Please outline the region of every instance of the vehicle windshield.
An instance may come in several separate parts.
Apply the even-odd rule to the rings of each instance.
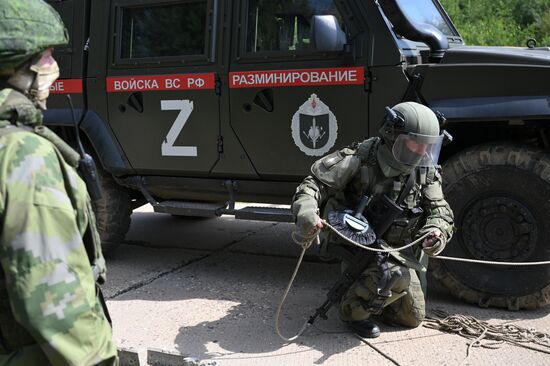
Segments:
[[[440,30],[446,37],[453,37],[455,35],[438,9],[432,0],[397,0],[402,9],[414,22],[431,24]]]

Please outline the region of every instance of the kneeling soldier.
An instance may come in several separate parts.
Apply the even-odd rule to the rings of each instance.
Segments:
[[[414,246],[402,251],[374,255],[360,248],[356,255],[371,255],[372,259],[360,277],[341,299],[339,313],[341,318],[361,337],[379,337],[380,331],[377,325],[368,320],[370,316],[382,314],[385,321],[415,328],[423,321],[425,314],[425,265],[427,261],[423,253],[432,256],[439,254],[451,238],[453,231],[453,214],[443,195],[440,167],[436,164],[445,134],[440,134],[438,117],[427,107],[412,101],[396,105],[393,109],[387,108],[385,120],[379,132],[381,137],[374,137],[328,155],[314,163],[311,170],[312,175],[305,178],[294,196],[292,209],[297,225],[304,235],[313,235],[324,227],[324,221],[331,212],[356,207],[363,197],[383,197],[403,213],[389,222],[376,242],[386,248],[399,247],[425,235],[420,246]],[[332,232],[324,230],[320,233],[322,248],[330,253],[330,247],[336,245],[350,246]],[[387,296],[381,296],[381,289],[387,286],[397,300],[390,303]]]

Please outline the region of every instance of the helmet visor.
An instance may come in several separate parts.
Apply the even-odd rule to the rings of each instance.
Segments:
[[[429,167],[437,165],[438,160],[444,138],[443,134],[435,136],[411,133],[407,134],[402,134],[398,136],[392,148],[392,152],[396,160],[401,163],[412,166]]]

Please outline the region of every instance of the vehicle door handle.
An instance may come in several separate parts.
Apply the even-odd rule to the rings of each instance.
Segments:
[[[144,109],[143,102],[143,96],[141,92],[133,92],[128,98],[127,103],[128,105],[139,113],[143,113]]]
[[[254,104],[268,112],[272,112],[274,109],[274,100],[273,91],[270,87],[269,89],[263,89],[258,92],[255,96],[254,101],[253,99]]]

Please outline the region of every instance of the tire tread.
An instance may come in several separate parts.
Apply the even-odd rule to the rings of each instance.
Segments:
[[[528,171],[535,174],[550,184],[550,157],[546,151],[516,144],[506,143],[477,145],[449,159],[445,165],[443,174],[445,191],[452,191],[453,185],[462,177],[493,166],[509,166]],[[467,302],[476,304],[482,307],[499,307],[514,310],[539,308],[550,304],[550,283],[539,290],[529,294],[520,296],[501,296],[473,289],[465,285],[454,277],[441,260],[432,260],[429,265],[433,276],[456,297]]]

